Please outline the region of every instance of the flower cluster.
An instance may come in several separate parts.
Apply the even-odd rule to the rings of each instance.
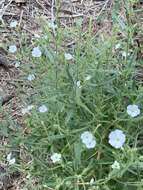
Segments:
[[[126,140],[126,134],[120,129],[113,129],[108,135],[108,144],[112,147],[116,149],[122,149],[125,144]],[[83,144],[84,144],[84,148],[91,149],[95,148],[97,143],[96,141],[96,137],[89,131],[85,131],[80,135],[80,139]],[[126,115],[130,116],[130,117],[134,118],[140,115],[141,111],[139,106],[135,104],[131,104],[126,107]],[[80,87],[82,91],[83,87],[84,89],[83,83],[89,83],[85,81],[93,82],[92,81],[93,79],[91,75],[85,75],[85,78],[82,80],[77,79],[77,81],[74,81],[74,84],[79,91]],[[42,49],[38,46],[35,47],[34,46],[31,53],[33,58],[40,58],[42,55]],[[62,155],[59,153],[54,152],[50,157],[52,163],[61,163],[62,159]],[[37,112],[40,112],[40,115],[49,111],[49,107],[47,105],[41,104],[37,108]],[[75,59],[74,55],[73,55],[69,53],[65,53],[64,56],[65,61],[69,62],[74,60]],[[121,167],[119,162],[115,160],[110,167],[114,170],[120,170]],[[26,114],[30,112],[34,107],[33,105],[28,105],[28,106],[22,109],[22,114]],[[7,156],[7,161],[9,164],[14,164],[16,161],[14,157],[13,157],[11,152]],[[9,52],[13,54],[17,52],[17,46],[13,44],[9,46]],[[34,74],[30,74],[26,77],[28,81],[32,81],[36,78]],[[12,21],[10,24],[10,28],[14,28],[17,27],[17,21]],[[55,29],[58,27],[52,22],[50,23],[49,24],[49,28]],[[122,55],[124,58],[128,57],[128,53],[122,51]],[[92,185],[95,183],[95,179],[93,177],[90,181],[90,185]],[[122,44],[116,44],[115,49],[120,49],[121,45]],[[17,67],[19,67],[19,63],[17,63]]]

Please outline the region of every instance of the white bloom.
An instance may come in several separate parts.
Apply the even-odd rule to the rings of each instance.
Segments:
[[[121,46],[121,44],[119,43],[115,45],[115,49],[119,49]]]
[[[18,22],[15,20],[14,20],[10,22],[10,28],[15,28],[17,26]]]
[[[96,143],[96,142],[95,138],[91,132],[87,131],[86,131],[82,133],[80,138],[81,138],[83,144],[85,144],[85,145],[88,149],[93,148],[95,147]]]
[[[11,158],[13,159],[9,160],[9,165],[11,165],[15,164],[16,160],[15,158]]]
[[[87,131],[83,132],[81,135],[81,139],[83,143],[85,143],[91,141],[92,141],[93,137],[93,134],[91,132]]]
[[[51,159],[53,163],[60,162],[61,160],[61,154],[57,153],[53,153],[53,156],[52,154]]]
[[[126,58],[126,57],[130,55],[130,53],[127,54],[124,50],[122,53],[122,57]]]
[[[11,159],[12,153],[9,153],[7,156],[7,161],[9,161]]]
[[[65,53],[64,55],[66,60],[68,60],[68,61],[73,59],[73,56],[69,53]]]
[[[93,140],[88,142],[85,144],[88,149],[94,148],[96,146],[96,142],[93,138]]]
[[[14,157],[12,159],[12,153],[9,153],[7,156],[7,162],[10,164],[8,165],[12,165],[15,164],[16,160]]]
[[[109,144],[115,148],[117,149],[122,148],[125,142],[126,138],[125,134],[123,133],[124,132],[118,129],[117,129],[113,131],[109,134]]]
[[[3,15],[2,13],[0,16],[0,20],[3,24],[3,17],[2,19]]]
[[[38,109],[39,112],[44,113],[48,111],[48,109],[46,105],[41,105]]]
[[[18,61],[15,62],[15,67],[18,68],[19,67],[21,63]]]
[[[115,161],[114,162],[111,166],[112,170],[113,169],[119,170],[120,169],[120,165],[119,162]]]
[[[79,89],[80,88],[82,87],[81,84],[81,83],[82,82],[78,81],[77,80],[76,85]]]
[[[34,47],[32,51],[32,56],[37,58],[40,57],[41,57],[42,53],[39,47]]]
[[[93,185],[95,183],[95,179],[93,178],[92,177],[89,183],[91,185]]]
[[[29,109],[28,111],[27,108],[22,108],[22,110],[21,111],[23,115],[27,113],[29,113]]]
[[[17,49],[16,45],[10,45],[9,47],[9,51],[10,53],[14,53],[18,50]]]
[[[29,105],[27,108],[29,111],[33,109],[34,107],[34,105]]]
[[[48,24],[49,28],[54,29],[58,28],[57,27],[57,25],[52,21],[48,22]]]
[[[85,79],[85,81],[87,81],[91,79],[92,78],[89,74]]]
[[[33,105],[30,105],[22,109],[22,113],[23,115],[30,112],[34,107]]]
[[[29,172],[28,175],[25,177],[28,179],[30,179],[31,175]]]
[[[33,74],[29,74],[27,78],[27,80],[31,81],[35,79],[35,75]]]
[[[35,32],[34,37],[38,39],[41,38],[40,34],[36,34]]]
[[[49,36],[46,35],[42,36],[42,38],[43,39],[47,40],[49,38],[47,37]]]
[[[134,104],[132,105],[128,105],[127,107],[127,111],[128,115],[132,116],[130,117],[135,117],[139,115],[140,114],[140,110],[138,106]]]

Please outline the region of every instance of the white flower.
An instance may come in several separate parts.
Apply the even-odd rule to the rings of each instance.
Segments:
[[[109,134],[109,144],[115,148],[117,149],[122,148],[125,142],[126,138],[125,134],[123,133],[124,132],[118,129],[117,129],[113,131]]]
[[[31,175],[29,172],[28,175],[25,177],[28,179],[30,179]]]
[[[18,22],[15,20],[14,20],[10,22],[10,28],[15,28],[17,26]]]
[[[48,109],[46,105],[41,105],[38,109],[39,112],[44,113],[48,111]]]
[[[120,165],[119,162],[115,161],[114,162],[111,166],[112,170],[113,169],[119,170],[120,169]]]
[[[12,153],[9,153],[7,156],[7,161],[9,161],[11,159]]]
[[[93,138],[93,140],[88,142],[85,144],[88,149],[94,148],[96,146],[96,142]]]
[[[0,20],[3,24],[3,17],[2,19],[3,15],[2,13],[0,16]]]
[[[35,32],[34,37],[38,39],[41,38],[40,34],[36,34]]]
[[[39,47],[34,47],[32,51],[32,56],[37,58],[40,57],[41,57],[42,53]]]
[[[34,105],[29,105],[27,108],[29,111],[33,109],[34,107]]]
[[[22,113],[23,115],[30,112],[34,107],[33,105],[30,105],[22,109]]]
[[[78,81],[77,80],[76,85],[79,89],[80,88],[82,87],[81,84],[81,83],[82,82]]]
[[[21,63],[18,61],[15,62],[15,67],[18,68],[19,67]]]
[[[33,74],[29,74],[27,78],[27,80],[31,81],[35,79],[35,75]]]
[[[73,56],[69,53],[65,53],[64,55],[66,60],[68,60],[68,61],[73,59]]]
[[[48,22],[48,24],[49,28],[54,29],[58,28],[57,27],[57,25],[52,21]]]
[[[12,153],[9,153],[7,156],[7,162],[10,164],[8,165],[12,165],[15,164],[16,160],[14,157],[12,159]]]
[[[140,110],[138,106],[134,104],[132,105],[128,105],[127,107],[127,111],[128,115],[132,116],[130,117],[135,117],[139,115],[140,114]]]
[[[61,160],[61,154],[57,153],[53,153],[53,156],[52,154],[51,159],[53,163],[60,162]]]
[[[46,35],[42,36],[42,38],[43,39],[47,40],[49,38],[47,37],[49,36]]]
[[[10,53],[14,53],[18,50],[17,49],[16,45],[10,45],[9,47],[9,51]]]
[[[85,81],[87,81],[91,79],[92,78],[91,75],[88,75],[85,79]]]
[[[93,138],[93,134],[91,132],[87,131],[83,132],[81,135],[81,139],[83,143],[85,143],[91,141]]]
[[[122,57],[126,58],[126,57],[130,55],[130,53],[127,54],[124,50],[122,53]]]
[[[85,144],[85,145],[88,149],[93,148],[96,146],[96,142],[95,138],[91,132],[87,131],[86,131],[82,133],[80,138],[81,138],[83,144]]]
[[[91,185],[93,185],[95,183],[95,179],[93,178],[92,177],[89,183]]]
[[[121,44],[119,43],[115,45],[115,49],[119,49],[121,46]]]

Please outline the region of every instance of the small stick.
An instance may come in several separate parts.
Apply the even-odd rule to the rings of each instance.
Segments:
[[[0,55],[0,66],[4,68],[6,70],[10,70],[8,69],[14,66],[10,65],[9,61],[6,59],[6,57]]]
[[[12,95],[7,95],[3,97],[2,96],[1,104],[2,106],[7,103],[13,98],[14,98],[14,95],[10,94]]]
[[[22,20],[23,15],[23,11],[22,9],[20,16],[19,27],[20,27]]]
[[[56,0],[52,0],[51,13],[51,21],[53,25],[55,21],[54,9],[55,1]],[[56,35],[55,27],[52,27],[53,33],[55,37]]]
[[[58,18],[72,18],[83,17],[83,14],[78,14],[76,15],[68,15],[58,16]],[[49,16],[48,19],[49,17],[49,19],[53,17]]]

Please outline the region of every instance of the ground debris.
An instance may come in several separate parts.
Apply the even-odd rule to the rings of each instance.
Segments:
[[[11,186],[12,188],[12,176],[7,173],[7,171],[6,167],[0,166],[0,190],[8,190]]]
[[[9,62],[5,56],[0,55],[0,66],[4,68],[5,70],[9,70],[9,68],[13,67]]]

